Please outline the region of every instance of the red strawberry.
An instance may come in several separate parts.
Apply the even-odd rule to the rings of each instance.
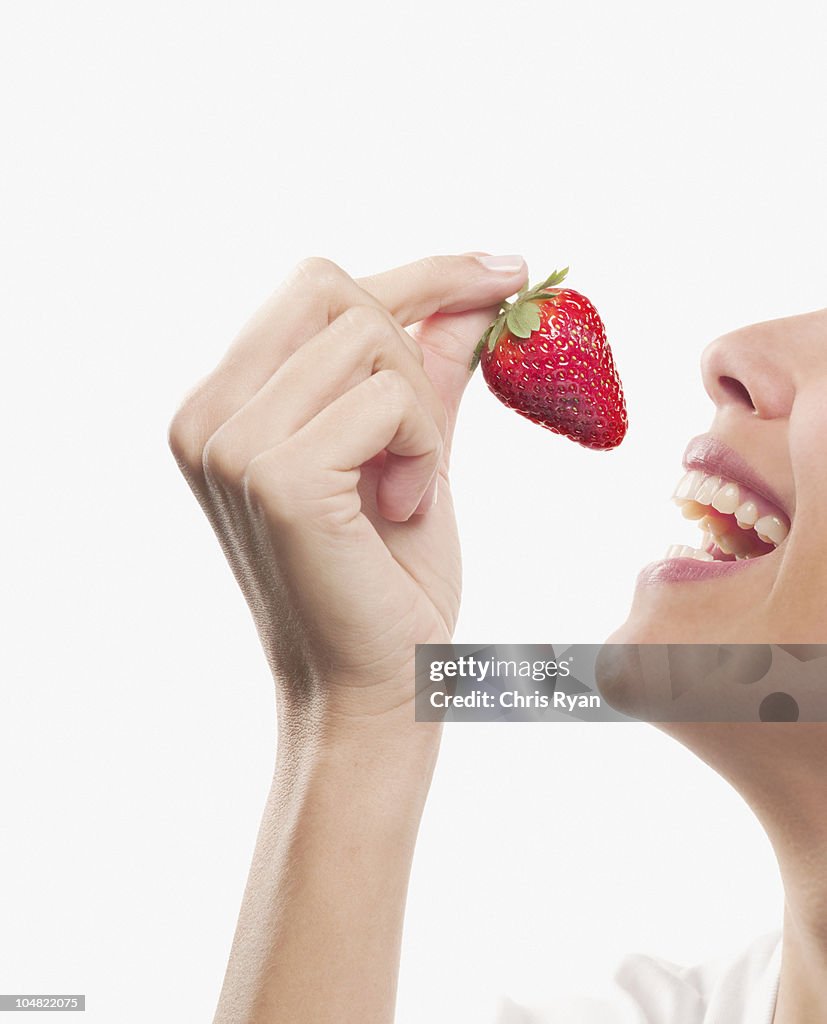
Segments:
[[[503,302],[498,316],[480,339],[469,367],[472,371],[481,360],[484,378],[492,392],[506,405],[536,423],[589,448],[604,450],[616,447],[624,438],[628,424],[623,391],[599,314],[588,298],[569,288],[555,288],[564,279],[569,268],[553,274],[534,289],[523,288],[513,303]]]

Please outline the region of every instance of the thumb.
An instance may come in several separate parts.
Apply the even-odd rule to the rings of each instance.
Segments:
[[[497,315],[500,306],[493,305],[483,308],[459,313],[435,314],[409,328],[411,334],[423,350],[425,371],[446,408],[447,418],[446,451],[450,449],[450,443],[463,393],[472,376],[469,366],[475,346],[486,328]]]

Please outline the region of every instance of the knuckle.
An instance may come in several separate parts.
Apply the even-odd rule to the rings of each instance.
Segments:
[[[266,503],[266,494],[265,490],[267,478],[262,468],[261,459],[257,458],[251,461],[246,468],[242,480],[242,492],[247,505],[254,508]]]
[[[473,257],[469,257],[454,255],[430,255],[420,261],[423,275],[430,282],[430,286],[442,305],[450,295],[452,288],[467,275],[472,266],[479,272],[479,266]]]
[[[202,442],[198,428],[198,420],[194,412],[190,401],[185,401],[176,412],[168,426],[167,437],[169,448],[179,465],[190,470],[199,467],[201,460]]]
[[[425,257],[420,261],[422,269],[427,273],[436,276],[443,274],[452,266],[452,257],[441,255],[430,255]]]
[[[239,445],[233,441],[232,437],[228,431],[222,429],[212,436],[204,447],[201,459],[204,476],[209,481],[219,482],[226,486],[236,486],[240,484],[244,475],[246,463],[241,454]]]
[[[293,476],[288,466],[288,460],[284,446],[279,446],[255,458],[246,466],[241,479],[242,492],[246,505],[254,511],[265,511],[268,518],[286,522],[292,517],[292,507],[290,482]]]
[[[393,406],[403,406],[410,401],[412,389],[401,373],[391,369],[383,369],[372,376],[373,387],[377,389],[382,400]]]
[[[352,334],[357,342],[365,346],[374,359],[382,348],[400,349],[410,354],[421,367],[424,363],[424,354],[420,346],[408,332],[401,330],[395,322],[390,312],[383,307],[366,304],[355,304],[342,313],[337,322],[346,333]]]
[[[398,347],[413,357],[421,368],[424,364],[424,353],[421,347],[411,333],[400,328],[389,311],[381,306],[357,303],[347,308],[335,321],[337,328],[349,335],[353,335],[355,341],[363,346],[366,354],[375,359],[381,349],[387,346],[392,348]]]
[[[332,287],[346,276],[343,270],[334,262],[324,257],[312,256],[302,260],[295,269],[294,276],[317,290],[322,290]]]
[[[388,330],[391,326],[389,314],[383,308],[365,304],[355,304],[347,309],[340,318],[348,328],[361,332],[383,332]]]

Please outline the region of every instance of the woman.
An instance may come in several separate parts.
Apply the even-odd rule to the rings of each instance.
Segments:
[[[415,722],[413,708],[414,644],[450,642],[460,603],[460,556],[449,481],[451,439],[474,344],[502,301],[525,283],[528,270],[519,256],[468,255],[431,258],[357,282],[325,259],[306,260],[243,331],[218,367],[184,402],[169,430],[172,451],[216,532],[254,616],[277,685],[278,745],[274,774],[216,1019],[219,1023],[392,1021],[406,887],[419,823],[439,746],[440,723]],[[827,310],[740,330],[713,343],[704,354],[703,377],[717,410],[707,445],[696,446],[691,465],[762,493],[791,531],[759,557],[731,562],[678,558],[650,566],[641,575],[629,619],[612,639],[632,643],[816,643],[825,638],[822,603],[827,586],[827,533],[819,528],[827,494],[822,438],[827,428]],[[735,966],[681,971],[654,960],[630,959],[621,969],[615,1007],[583,1006],[581,1020],[758,1021],[779,1024],[827,1019],[827,747],[818,724],[701,724],[685,722],[665,726],[734,784],[757,812],[776,848],[787,892],[782,954],[776,935],[762,940]],[[557,1018],[532,1018],[504,1006],[501,1021]]]

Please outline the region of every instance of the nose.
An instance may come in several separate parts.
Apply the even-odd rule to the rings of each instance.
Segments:
[[[701,366],[704,387],[718,409],[750,415],[763,419],[787,418],[791,410],[795,393],[794,372],[794,333],[783,319],[746,327],[720,337],[707,346],[702,355]]]

